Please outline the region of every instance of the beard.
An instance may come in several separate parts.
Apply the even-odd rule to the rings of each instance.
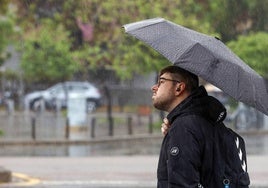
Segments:
[[[166,105],[164,103],[158,102],[153,102],[153,106],[157,109],[163,111],[168,111],[166,109]]]
[[[153,106],[157,109],[163,111],[168,111],[168,110],[170,107],[172,100],[172,98],[157,98],[153,99]]]

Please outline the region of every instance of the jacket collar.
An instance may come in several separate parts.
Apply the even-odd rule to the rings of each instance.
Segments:
[[[216,123],[221,122],[225,119],[226,115],[226,110],[224,106],[215,98],[211,96],[208,96],[208,95],[204,86],[201,86],[195,90],[183,101],[179,104],[168,114],[167,118],[171,123],[177,118],[175,117],[182,116],[192,114],[200,115],[203,116],[211,121],[216,122]]]

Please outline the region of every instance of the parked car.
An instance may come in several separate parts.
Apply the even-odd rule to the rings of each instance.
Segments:
[[[69,81],[67,82],[59,83],[45,90],[40,91],[36,91],[26,94],[24,100],[24,104],[33,110],[36,110],[41,107],[42,103],[43,102],[46,109],[65,108],[67,107],[67,96],[72,96],[75,94],[86,99],[87,110],[89,111],[93,111],[94,110],[100,105],[101,95],[98,89],[92,84],[88,82],[77,82]]]

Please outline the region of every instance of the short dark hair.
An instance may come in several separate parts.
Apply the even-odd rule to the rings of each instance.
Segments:
[[[159,75],[161,76],[162,75],[165,73],[170,73],[172,78],[173,79],[178,80],[185,83],[186,85],[186,90],[190,92],[196,89],[199,85],[199,81],[198,76],[182,68],[172,65],[174,66],[168,66],[164,68],[161,70]]]

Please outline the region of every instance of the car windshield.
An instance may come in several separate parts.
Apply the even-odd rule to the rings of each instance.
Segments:
[[[63,91],[63,88],[61,84],[58,84],[48,89],[50,93],[58,93]]]
[[[78,85],[73,84],[73,85],[68,86],[68,90],[73,91],[81,91],[89,89],[89,87],[85,85],[76,84]]]

